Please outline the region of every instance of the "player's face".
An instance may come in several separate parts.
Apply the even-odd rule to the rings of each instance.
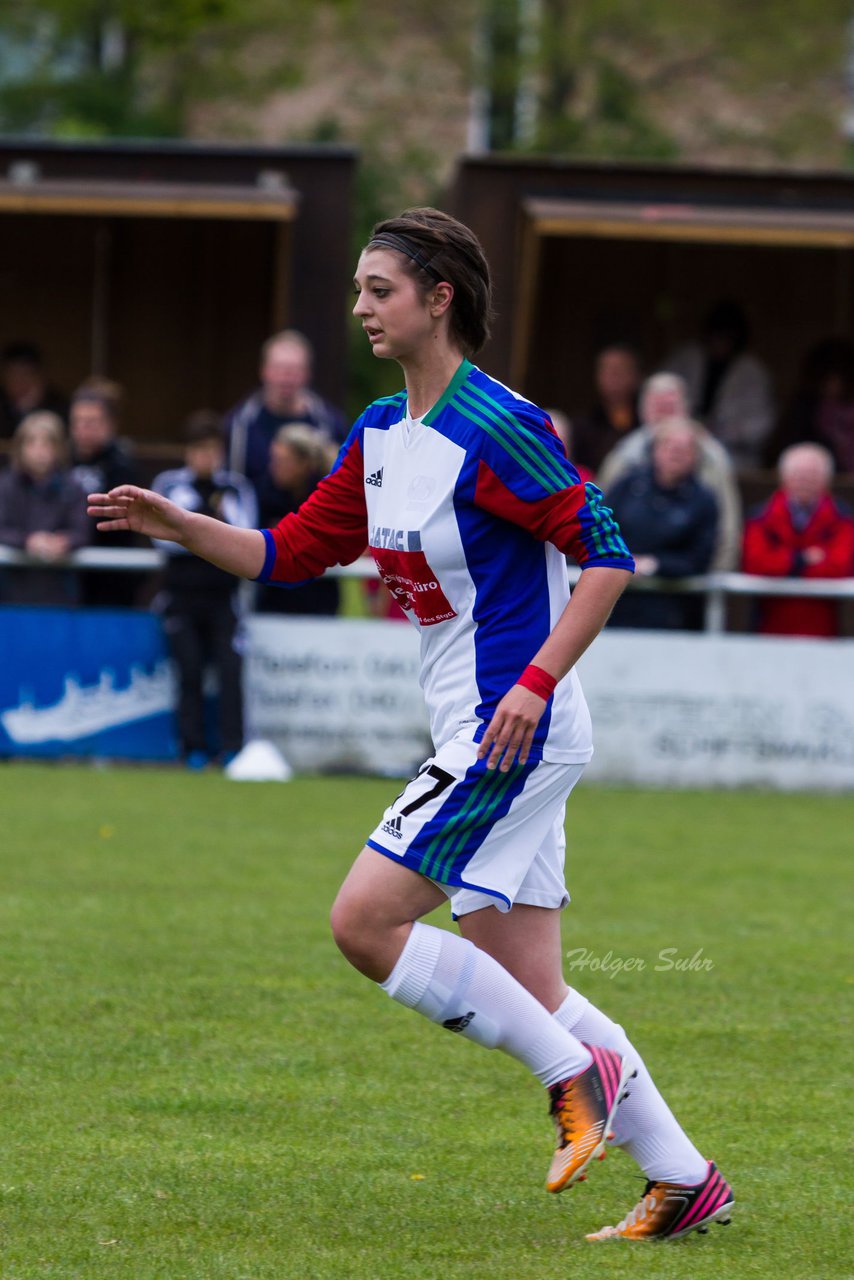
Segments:
[[[423,296],[415,281],[402,264],[401,256],[393,251],[382,249],[368,249],[361,255],[354,280],[356,298],[353,313],[361,322],[376,357],[403,360],[418,354],[431,339],[436,327],[428,299]]]

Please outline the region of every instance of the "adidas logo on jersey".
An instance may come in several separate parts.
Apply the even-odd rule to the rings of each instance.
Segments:
[[[365,483],[368,485],[372,485],[378,487],[382,487],[383,473],[383,469],[382,467],[371,475],[366,478]]]
[[[399,816],[391,819],[387,822],[383,824],[382,829],[385,833],[390,835],[397,839],[402,839],[402,820]]]

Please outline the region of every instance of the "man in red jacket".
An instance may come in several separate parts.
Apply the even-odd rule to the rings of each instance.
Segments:
[[[780,486],[760,512],[747,522],[744,540],[743,571],[764,576],[819,578],[854,577],[854,520],[837,505],[829,493],[834,465],[830,453],[818,444],[796,444],[782,453],[779,464]],[[834,600],[791,597],[766,597],[761,600],[759,629],[762,633],[828,637],[839,635],[838,605]]]

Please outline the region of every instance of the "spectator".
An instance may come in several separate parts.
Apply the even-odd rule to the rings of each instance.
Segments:
[[[154,604],[163,614],[164,627],[178,674],[178,728],[182,755],[189,768],[202,769],[212,755],[205,730],[203,678],[208,663],[214,666],[218,679],[219,747],[223,764],[232,759],[243,746],[242,666],[238,583],[231,575],[183,550],[177,543],[158,543],[167,554],[163,588]],[[258,523],[255,494],[245,478],[224,469],[224,444],[217,416],[203,412],[192,416],[186,425],[186,466],[158,474],[151,487],[185,509],[205,514],[239,527],[253,527]]]
[[[342,442],[348,433],[342,414],[310,388],[312,368],[312,348],[307,339],[296,330],[285,330],[270,337],[262,347],[260,371],[261,387],[226,415],[228,466],[257,483],[266,470],[271,443],[280,427],[290,423],[307,423],[328,441]]]
[[[65,422],[67,418],[67,401],[63,395],[49,384],[45,371],[43,355],[39,347],[31,342],[18,341],[7,344],[0,356],[0,437],[10,438],[26,415],[41,411],[54,413]]]
[[[661,423],[671,417],[688,418],[687,389],[684,380],[677,375],[665,372],[654,374],[644,385],[640,396],[641,427],[619,443],[603,462],[598,474],[598,483],[603,490],[610,488],[631,469],[649,463],[653,430]],[[695,421],[694,426],[699,448],[697,479],[714,493],[718,508],[718,529],[711,569],[716,572],[734,570],[740,564],[742,541],[742,505],[731,459],[726,450],[705,427]]]
[[[109,490],[122,484],[139,482],[136,466],[128,449],[117,437],[122,393],[119,385],[105,379],[91,378],[72,395],[70,409],[71,473],[84,493]],[[94,570],[80,574],[81,602],[88,606],[127,607],[134,604],[139,586],[139,577],[129,570]],[[98,542],[106,546],[129,548],[137,544],[134,534],[115,532],[102,535]]]
[[[677,578],[706,573],[712,560],[718,515],[715,497],[698,479],[699,445],[694,425],[689,419],[670,419],[656,427],[653,437],[651,463],[629,472],[605,494],[636,562],[636,572],[641,575]],[[686,594],[631,590],[617,603],[611,621],[618,626],[663,629],[697,629],[700,624],[696,598]]]
[[[749,351],[750,330],[745,311],[739,303],[727,300],[717,303],[706,316],[700,339],[676,350],[666,363],[666,368],[684,378],[688,388],[692,416],[702,421],[727,449],[735,465],[744,468],[761,465],[765,444],[774,424],[774,412],[769,375],[763,363]]]
[[[780,486],[757,515],[746,522],[743,565],[744,572],[772,577],[835,578],[854,576],[854,520],[835,503],[829,492],[834,468],[830,452],[821,445],[807,443],[790,446],[781,456],[779,464]],[[837,601],[799,597],[763,597],[759,604],[759,630],[764,633],[809,636],[835,636],[840,633]]]
[[[331,468],[336,453],[310,424],[296,423],[281,427],[273,440],[267,470],[258,482],[259,524],[263,527],[273,527],[286,515],[297,510]],[[335,578],[323,577],[300,586],[284,588],[266,585],[258,588],[255,608],[260,612],[290,614],[335,615],[339,606],[339,586]]]
[[[573,462],[584,466],[596,473],[605,456],[625,437],[639,425],[638,394],[641,381],[640,363],[637,354],[628,346],[616,344],[603,348],[598,354],[595,367],[596,399],[589,413],[573,419]]]
[[[854,473],[854,344],[848,338],[828,338],[816,345],[806,355],[801,373],[800,384],[769,451],[769,461],[775,461],[784,448],[793,443],[812,442],[822,444],[831,451],[837,471]]]
[[[69,475],[65,462],[66,453],[64,424],[57,415],[45,411],[28,415],[17,427],[12,442],[12,465],[0,475],[0,544],[28,552],[49,567],[89,541],[90,529],[84,493]],[[3,594],[3,603],[68,605],[78,603],[77,573],[68,569],[32,566],[6,570]]]

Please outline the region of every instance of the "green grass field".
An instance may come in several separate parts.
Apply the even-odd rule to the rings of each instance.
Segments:
[[[518,1063],[446,1034],[391,1002],[340,959],[328,934],[327,913],[337,884],[396,783],[353,779],[300,779],[286,786],[230,783],[217,774],[15,765],[0,770],[3,1154],[0,1170],[0,1275],[3,1280],[313,1280],[566,1279],[570,1277],[839,1277],[849,1275],[850,1141],[844,1118],[851,1077],[846,1011],[853,989],[844,946],[854,798],[578,790],[570,806],[570,882],[574,903],[565,916],[565,943],[601,960],[636,960],[633,969],[575,972],[575,984],[626,1025],[687,1129],[735,1185],[740,1209],[731,1226],[666,1246],[586,1245],[583,1234],[623,1215],[643,1188],[628,1157],[614,1152],[586,1183],[557,1198],[542,1190],[552,1146],[544,1092]],[[699,957],[693,969],[664,968],[658,953],[671,947],[670,960]]]

